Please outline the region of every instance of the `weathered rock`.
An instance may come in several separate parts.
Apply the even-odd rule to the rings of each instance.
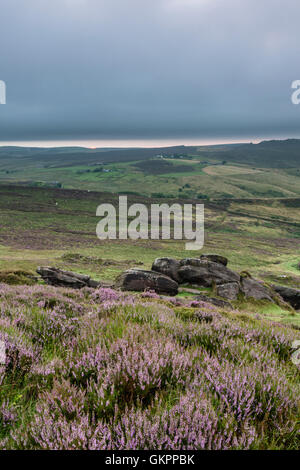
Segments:
[[[246,278],[241,277],[241,291],[245,296],[247,298],[253,298],[256,300],[268,300],[272,302],[273,302],[272,293],[270,289],[266,287],[260,282],[251,278],[245,277]]]
[[[238,283],[240,279],[239,275],[222,264],[217,263],[203,259],[190,258],[181,260],[180,264],[181,266],[178,271],[179,278],[181,283],[186,282],[206,287],[211,287],[215,283],[216,285],[234,282]]]
[[[228,259],[225,257],[220,255],[214,254],[202,254],[200,257],[200,259],[206,259],[213,262],[220,264],[222,264],[225,266],[227,266],[228,262]]]
[[[210,303],[218,307],[225,308],[232,310],[233,310],[233,308],[231,304],[229,302],[212,297],[209,297],[203,294],[200,294],[195,297],[196,300],[202,301],[208,303]]]
[[[218,286],[216,291],[218,296],[222,297],[229,300],[236,300],[238,296],[240,289],[240,285],[236,282],[232,283],[230,283],[222,284]]]
[[[68,287],[78,289],[85,287],[99,287],[100,283],[96,281],[91,280],[89,276],[76,273],[69,271],[64,271],[57,268],[51,267],[39,267],[36,272],[42,277],[45,282],[51,285],[56,286]]]
[[[157,272],[137,269],[129,269],[118,276],[115,282],[115,287],[119,287],[123,290],[132,291],[143,291],[147,289],[155,290],[154,291],[159,294],[166,294],[174,296],[178,294],[178,285],[176,281],[165,275]]]
[[[272,287],[275,291],[276,293],[280,295],[283,300],[292,306],[295,310],[299,310],[300,308],[300,290],[298,289],[283,286],[277,285],[272,285]]]
[[[159,258],[155,259],[152,266],[152,270],[160,273],[165,275],[169,277],[177,282],[179,282],[179,280],[178,271],[180,267],[180,263],[179,261],[172,258],[166,258],[168,257],[164,258]]]

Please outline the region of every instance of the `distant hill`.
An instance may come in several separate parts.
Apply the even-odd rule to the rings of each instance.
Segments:
[[[0,147],[0,165],[7,162],[16,166],[23,165],[35,165],[42,166],[49,165],[59,167],[63,167],[83,164],[125,162],[147,160],[159,155],[169,156],[174,155],[198,155],[205,158],[225,161],[229,163],[241,163],[260,168],[289,168],[300,167],[300,140],[296,139],[263,141],[258,144],[247,143],[243,144],[225,144],[210,146],[183,146],[144,148],[102,148],[92,149],[81,147],[65,147],[49,148],[27,147]]]
[[[177,146],[173,147],[148,148],[114,149],[92,149],[80,147],[43,148],[9,147],[0,147],[0,162],[9,157],[9,159],[15,158],[19,161],[21,159],[26,159],[26,163],[36,163],[49,164],[59,166],[67,166],[103,162],[107,163],[145,160],[153,157],[159,154],[169,155],[176,154],[187,155],[196,151],[196,147]]]
[[[223,160],[232,163],[243,163],[257,167],[266,168],[291,168],[300,166],[300,140],[296,139],[263,141],[258,144],[244,144],[229,148],[222,148],[222,151],[215,149],[206,153],[204,148],[200,155]]]

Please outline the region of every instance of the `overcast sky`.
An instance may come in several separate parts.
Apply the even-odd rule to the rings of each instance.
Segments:
[[[273,137],[300,136],[300,107],[291,103],[291,82],[300,78],[300,4],[298,0],[0,0],[0,79],[7,83],[7,105],[0,105],[0,142],[27,141],[65,142],[80,141],[92,142],[132,141],[205,142],[223,140],[249,140]]]

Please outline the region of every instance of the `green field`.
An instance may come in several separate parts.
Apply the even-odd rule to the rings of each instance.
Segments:
[[[87,189],[95,191],[105,191],[117,193],[134,193],[145,196],[150,196],[190,198],[232,198],[267,197],[276,198],[300,196],[300,176],[296,172],[293,176],[282,169],[263,169],[255,170],[245,165],[206,165],[195,159],[191,162],[175,162],[168,160],[154,159],[148,162],[153,166],[152,170],[138,166],[140,162],[120,163],[107,164],[102,167],[82,165],[66,167],[50,168],[32,168],[16,170],[0,170],[0,180],[4,183],[26,183],[32,185],[48,186],[57,182],[65,188],[76,189]],[[167,169],[162,163],[168,163]],[[5,171],[11,171],[8,175]]]

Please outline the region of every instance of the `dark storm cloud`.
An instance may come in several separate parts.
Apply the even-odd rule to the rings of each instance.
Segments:
[[[197,137],[230,137],[298,134],[300,119],[300,108],[291,104],[291,82],[300,78],[298,47],[300,40],[299,18],[300,4],[297,0],[134,0],[0,0],[0,79],[7,83],[7,105],[0,107],[0,137],[1,141],[47,139]]]

